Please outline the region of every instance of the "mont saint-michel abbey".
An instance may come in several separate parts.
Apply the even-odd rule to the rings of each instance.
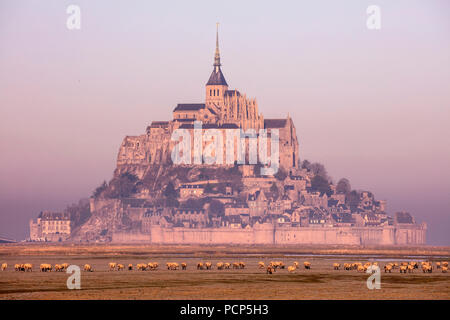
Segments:
[[[388,214],[386,201],[377,199],[372,192],[365,190],[351,190],[348,180],[342,179],[335,185],[322,165],[300,159],[299,145],[294,124],[289,116],[266,120],[259,111],[256,99],[247,97],[243,92],[230,88],[223,74],[217,33],[213,69],[206,83],[204,102],[181,103],[174,107],[171,121],[152,119],[143,135],[125,137],[119,149],[116,169],[111,180],[100,185],[93,193],[89,200],[67,208],[64,212],[42,213],[37,221],[30,221],[31,241],[47,241],[132,242],[166,244],[294,244],[407,245],[426,244],[426,225],[417,223],[411,214],[405,211]],[[195,162],[194,157],[182,163],[175,163],[172,156],[174,149],[181,141],[173,136],[180,128],[189,132],[190,148],[195,149],[195,131],[198,123],[202,123],[200,144],[205,151],[214,142],[214,154],[227,149],[227,139],[208,139],[207,134],[213,129],[224,137],[232,131],[246,132],[253,130],[259,137],[264,130],[268,138],[268,153],[273,154],[270,136],[279,136],[277,147],[279,167],[273,174],[261,174],[261,169],[269,164],[254,161],[213,163]],[[246,152],[250,150],[249,138],[245,134],[242,143]],[[56,227],[63,219],[67,233],[60,233]],[[223,146],[218,148],[218,140]]]
[[[173,110],[173,121],[153,121],[147,129],[146,135],[125,138],[121,147],[118,158],[118,165],[135,164],[159,164],[168,162],[171,155],[170,151],[177,142],[170,139],[175,129],[189,129],[193,138],[194,122],[201,121],[203,130],[218,129],[225,138],[229,132],[240,128],[244,132],[253,129],[257,134],[260,129],[267,129],[269,137],[272,129],[277,129],[279,133],[279,144],[280,148],[279,157],[280,166],[287,170],[298,167],[299,153],[299,148],[294,125],[290,117],[282,119],[264,119],[263,115],[259,113],[256,99],[249,98],[238,90],[230,90],[221,69],[218,35],[217,33],[213,70],[205,87],[205,103],[180,103]],[[145,167],[137,169],[136,174],[141,175],[145,173]],[[224,158],[226,157],[226,142],[223,137],[223,146]],[[161,146],[160,140],[167,140],[168,144]],[[252,170],[252,167],[245,167],[245,170]],[[194,140],[190,145],[194,148]],[[206,140],[202,145],[206,147]],[[237,153],[237,147],[233,151]],[[236,153],[233,159],[237,159]]]

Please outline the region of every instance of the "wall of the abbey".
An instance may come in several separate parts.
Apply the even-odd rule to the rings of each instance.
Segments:
[[[159,164],[170,163],[173,147],[180,142],[171,140],[173,126],[169,124],[168,128],[164,129],[158,128],[151,128],[147,130],[147,134],[136,136],[129,136],[125,137],[119,149],[117,160],[117,166],[118,172],[127,171],[131,171],[141,177],[145,172],[146,166],[154,164]],[[279,160],[280,166],[286,170],[297,165],[299,157],[299,148],[294,126],[290,118],[286,123],[286,127],[275,128],[279,130]],[[224,166],[226,164],[227,148],[226,138],[228,134],[233,135],[235,129],[226,129],[218,127],[221,135],[220,139],[222,147],[223,156],[222,157]],[[191,163],[193,163],[194,151],[194,129],[188,129],[191,137]],[[237,147],[238,137],[233,139],[234,159],[238,159],[238,151]],[[208,140],[202,138],[202,151],[215,138]],[[249,140],[246,138],[246,163],[249,163],[248,152],[249,154]],[[271,142],[270,137],[267,140],[267,145],[268,155],[271,155]],[[202,129],[202,137],[207,130]],[[274,129],[268,129],[269,133]]]
[[[352,227],[286,227],[276,228],[270,224],[262,224],[248,229],[222,228],[167,228],[155,225],[150,228],[148,234],[124,233],[117,233],[113,235],[113,242],[143,242],[159,244],[270,244],[274,245],[305,244],[380,245],[425,245],[425,238],[426,228],[420,226],[384,227],[362,227],[358,228]]]

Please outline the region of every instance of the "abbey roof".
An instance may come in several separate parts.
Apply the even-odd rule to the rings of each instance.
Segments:
[[[264,122],[264,127],[267,128],[283,128],[286,126],[287,120],[288,119],[265,119]]]
[[[205,107],[205,104],[178,104],[176,108],[172,111],[195,111],[206,108]]]
[[[224,77],[220,68],[220,67],[216,68],[215,68],[211,74],[211,75],[206,85],[223,85],[228,86],[228,85]]]

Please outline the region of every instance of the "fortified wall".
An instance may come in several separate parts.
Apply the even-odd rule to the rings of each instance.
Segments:
[[[426,225],[421,225],[377,227],[276,227],[270,224],[261,224],[249,229],[217,228],[167,228],[159,226],[152,226],[149,234],[139,233],[115,232],[111,241],[119,243],[131,243],[140,242],[156,244],[215,244],[245,244],[249,245],[256,244],[284,245],[291,244],[325,244],[334,245],[338,244],[347,245],[423,245],[426,241]]]

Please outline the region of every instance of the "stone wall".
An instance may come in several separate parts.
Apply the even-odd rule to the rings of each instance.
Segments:
[[[292,244],[328,244],[357,245],[420,245],[425,244],[426,226],[422,225],[374,227],[275,227],[270,224],[261,224],[249,229],[219,228],[166,228],[159,226],[151,226],[149,234],[135,233],[114,233],[112,242],[143,242],[159,244],[273,244],[277,245]]]

